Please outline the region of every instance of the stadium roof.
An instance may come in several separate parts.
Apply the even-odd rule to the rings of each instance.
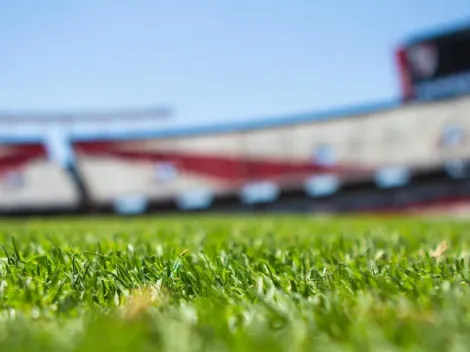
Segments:
[[[170,118],[172,114],[170,109],[166,107],[152,107],[150,108],[113,110],[103,111],[87,111],[65,112],[41,112],[39,113],[25,112],[0,111],[0,124],[15,124],[28,122],[41,123],[66,124],[87,121],[85,122],[93,121],[100,122],[111,121],[143,119],[154,119],[152,120],[166,119]]]
[[[130,133],[138,133],[145,130],[157,130],[162,128],[172,121],[171,116],[171,111],[167,108],[149,108],[147,109],[134,109],[110,111],[102,111],[94,112],[90,111],[78,112],[70,112],[62,113],[58,112],[48,113],[44,112],[38,113],[14,112],[0,112],[0,141],[4,143],[25,143],[42,141],[48,135],[52,133],[61,133],[67,136],[77,135],[82,136],[86,136],[90,134],[97,134],[104,137],[110,135]]]

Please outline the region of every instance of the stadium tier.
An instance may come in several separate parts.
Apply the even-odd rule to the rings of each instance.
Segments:
[[[32,142],[15,143],[8,141],[0,146],[0,212],[28,211],[112,211],[122,213],[132,213],[155,209],[240,209],[257,203],[287,209],[316,209],[351,210],[392,205],[465,193],[460,189],[449,191],[453,184],[467,180],[470,155],[468,136],[470,129],[470,96],[437,101],[381,107],[375,106],[334,113],[265,120],[231,125],[224,124],[205,128],[161,129],[114,133],[82,139],[74,136],[70,147],[68,138],[45,139],[47,143]],[[57,149],[61,147],[73,154],[65,159]],[[439,174],[431,180],[437,181],[429,188],[423,182]],[[386,192],[391,189],[401,193],[406,188],[406,196]]]
[[[261,203],[281,203],[294,193],[303,197],[301,202],[320,203],[316,198],[334,199],[358,187],[367,187],[353,198],[353,203],[359,205],[369,191],[384,197],[387,189],[399,189],[411,185],[423,187],[420,178],[441,172],[445,184],[467,178],[466,164],[470,159],[468,132],[470,128],[470,96],[455,99],[382,108],[359,109],[350,114],[337,114],[305,116],[243,124],[212,126],[207,128],[146,131],[142,133],[111,135],[101,140],[77,140],[73,142],[73,166],[63,166],[47,156],[48,150],[40,144],[2,144],[1,149],[1,179],[0,204],[2,209],[16,210],[20,209],[81,208],[85,198],[92,209],[110,209],[117,212],[142,212],[154,206],[163,205],[184,209],[195,208],[218,208],[221,199],[229,199],[233,207]],[[334,202],[329,207],[337,207]]]
[[[278,120],[266,121],[254,127],[247,125],[228,126],[226,131],[218,131],[217,127],[204,130],[182,130],[169,138],[164,131],[156,132],[154,137],[79,142],[74,143],[78,169],[88,190],[92,203],[102,206],[125,201],[152,203],[177,202],[181,206],[208,207],[215,198],[236,197],[241,203],[274,202],[285,192],[299,191],[308,196],[329,196],[354,185],[372,182],[378,188],[400,187],[412,182],[412,178],[445,170],[450,178],[464,176],[464,165],[470,157],[466,132],[470,130],[470,97],[422,104],[414,104],[342,116],[305,117],[286,123]]]

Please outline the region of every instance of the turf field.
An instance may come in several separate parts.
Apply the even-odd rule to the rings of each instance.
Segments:
[[[353,218],[263,217],[211,217],[206,216],[160,219],[0,220],[0,305],[0,351],[271,351],[452,351],[467,351],[470,345],[470,222],[461,221]]]

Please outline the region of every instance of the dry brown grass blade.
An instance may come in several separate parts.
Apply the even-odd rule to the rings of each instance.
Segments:
[[[447,241],[443,240],[445,241],[440,242],[436,248],[435,250],[430,253],[430,256],[436,258],[440,258],[448,248],[448,246]]]
[[[168,296],[158,284],[157,286],[147,287],[132,290],[130,294],[124,307],[124,314],[125,318],[129,319],[133,319],[137,318],[149,310],[153,306],[157,306],[162,305],[168,302]]]

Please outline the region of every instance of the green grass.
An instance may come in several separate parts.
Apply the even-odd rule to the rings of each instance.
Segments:
[[[0,347],[0,351],[263,351],[396,351],[466,351],[470,345],[470,223],[403,219],[275,217],[175,217],[164,220],[144,219],[30,220],[0,220]]]

